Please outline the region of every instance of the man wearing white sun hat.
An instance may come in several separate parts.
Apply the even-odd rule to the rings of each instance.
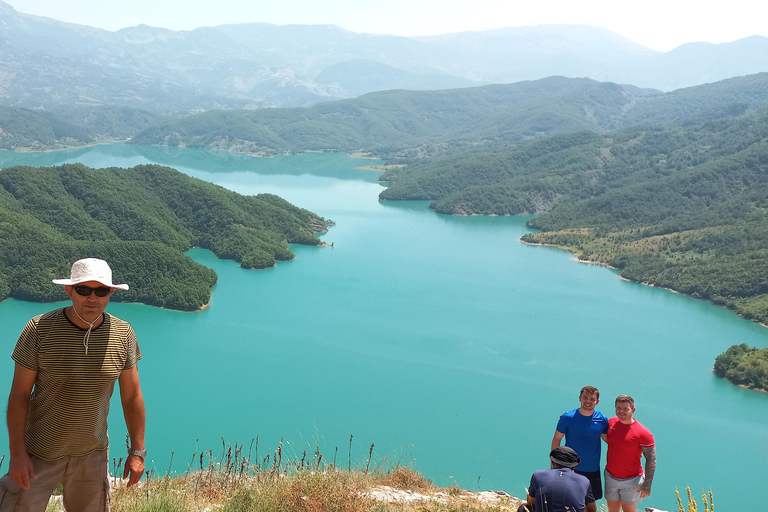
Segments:
[[[114,289],[128,290],[128,284],[112,284],[112,272],[107,262],[93,257],[76,261],[72,266],[69,279],[54,279],[53,283],[64,286],[72,305],[33,317],[23,329],[12,355],[15,367],[7,414],[10,445],[10,471],[0,479],[0,511],[44,511],[52,492],[59,484],[63,484],[63,503],[68,512],[109,510],[108,451],[107,418],[115,381],[119,382],[121,402],[131,443],[123,477],[128,479],[128,487],[138,482],[143,472],[146,453],[144,442],[145,414],[137,367],[141,355],[134,331],[128,323],[104,312]]]

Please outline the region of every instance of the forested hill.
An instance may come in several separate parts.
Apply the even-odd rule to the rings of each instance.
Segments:
[[[34,301],[66,300],[63,287],[51,284],[51,279],[68,276],[72,262],[83,257],[99,257],[109,261],[118,280],[129,283],[130,290],[116,293],[113,300],[145,303],[174,309],[195,310],[207,304],[217,278],[214,271],[192,261],[182,252],[196,246],[209,249],[219,257],[237,260],[245,268],[266,268],[274,265],[275,261],[293,259],[288,243],[318,245],[320,240],[313,233],[326,230],[327,222],[309,211],[298,208],[271,194],[244,196],[209,183],[189,177],[171,168],[154,165],[143,165],[132,168],[91,169],[80,164],[68,164],[50,168],[13,167],[0,170],[0,300],[10,297]]]
[[[369,151],[388,158],[449,154],[466,147],[514,143],[534,137],[587,130],[599,133],[625,127],[667,124],[690,125],[709,119],[741,115],[768,103],[768,72],[666,93],[586,79],[554,77],[528,82],[439,91],[410,91],[400,90],[372,93],[355,99],[324,103],[308,108],[213,111],[187,116],[164,116],[136,109],[111,107],[76,107],[42,111],[0,107],[0,149],[50,149],[132,137],[136,144],[188,146],[222,149],[258,154],[272,154],[313,150]]]
[[[129,138],[152,124],[160,121],[160,115],[141,110],[124,107],[61,107],[51,111],[41,111],[10,107],[0,105],[0,149],[25,150],[47,150],[86,145],[101,141]]]
[[[371,93],[355,99],[323,103],[309,108],[267,109],[252,111],[213,111],[157,124],[135,136],[132,142],[139,144],[179,145],[269,154],[310,150],[332,150],[353,151],[362,149],[384,156],[451,152],[460,146],[499,141],[517,141],[539,135],[587,130],[599,131],[621,123],[621,118],[645,98],[660,96],[660,92],[584,79],[551,77],[535,81],[440,91],[406,91],[400,90]]]
[[[380,195],[385,199],[433,199],[432,207],[446,214],[512,214],[546,212],[528,222],[542,232],[525,236],[524,241],[562,246],[587,259],[620,268],[624,277],[635,281],[667,287],[732,308],[743,316],[768,324],[768,107],[751,114],[714,120],[688,127],[673,126],[615,131],[606,135],[586,132],[553,136],[507,149],[479,149],[390,172],[391,186]]]
[[[708,122],[684,129],[670,129],[656,132],[638,131],[616,134],[600,148],[603,165],[595,169],[595,182],[587,193],[566,194],[550,212],[532,220],[530,226],[541,229],[542,233],[527,236],[528,241],[554,244],[569,248],[582,258],[608,264],[622,270],[622,275],[631,280],[669,288],[731,308],[744,317],[768,324],[768,109],[759,113],[734,119]]]
[[[324,103],[309,108],[267,109],[252,111],[214,111],[155,124],[134,137],[133,142],[139,144],[180,145],[266,154],[312,150],[368,151],[384,157],[410,158],[454,153],[462,148],[514,143],[547,135],[585,131],[600,133],[636,126],[690,125],[713,119],[743,115],[768,104],[768,72],[666,93],[589,80],[554,77],[528,82],[441,91],[391,91],[372,93],[355,99]]]
[[[82,128],[59,118],[28,110],[4,106],[0,106],[0,149],[52,149],[69,145],[76,146],[87,144],[93,142],[93,138]]]

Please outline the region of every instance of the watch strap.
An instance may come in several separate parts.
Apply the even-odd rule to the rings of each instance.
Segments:
[[[129,449],[128,453],[130,454],[128,455],[134,455],[139,457],[143,459],[146,458],[147,453],[146,449],[141,450],[133,449]]]

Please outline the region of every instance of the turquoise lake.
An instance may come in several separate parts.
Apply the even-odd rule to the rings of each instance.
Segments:
[[[374,442],[374,464],[385,467],[407,463],[440,485],[456,484],[471,490],[501,489],[523,497],[532,471],[547,467],[549,447],[559,414],[578,405],[579,388],[592,384],[602,391],[599,409],[611,417],[615,395],[627,393],[636,398],[636,418],[652,431],[657,441],[658,467],[651,497],[641,505],[677,511],[674,490],[690,486],[696,496],[711,488],[719,511],[761,510],[765,503],[762,488],[768,456],[768,395],[745,390],[716,378],[711,371],[715,357],[734,343],[768,348],[768,330],[718,307],[685,296],[620,280],[613,270],[577,262],[566,251],[520,244],[527,217],[454,217],[435,214],[425,202],[380,202],[376,172],[356,169],[372,162],[326,152],[264,159],[223,152],[110,144],[76,150],[31,154],[0,152],[0,167],[81,162],[93,168],[158,163],[245,194],[272,192],[337,223],[322,238],[334,247],[292,246],[297,258],[268,270],[250,271],[197,248],[188,255],[219,273],[209,309],[188,314],[135,304],[111,303],[109,311],[133,323],[144,357],[139,366],[147,410],[148,467],[164,475],[174,451],[174,472],[184,472],[194,453],[209,449],[220,455],[222,442],[250,444],[258,435],[259,459],[283,442],[284,453],[298,456],[319,446],[326,460],[347,467],[352,434],[351,463],[363,466]],[[5,401],[14,365],[9,356],[21,329],[29,317],[61,305],[6,300],[0,304],[0,389]],[[125,431],[118,400],[109,416],[113,456],[123,455]],[[0,430],[0,456],[7,451],[7,431]]]

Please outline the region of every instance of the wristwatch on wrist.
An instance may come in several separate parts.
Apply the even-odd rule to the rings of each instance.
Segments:
[[[140,457],[142,460],[146,458],[147,453],[147,449],[139,450],[133,449],[129,449],[129,452],[128,450],[129,455],[134,455]]]

